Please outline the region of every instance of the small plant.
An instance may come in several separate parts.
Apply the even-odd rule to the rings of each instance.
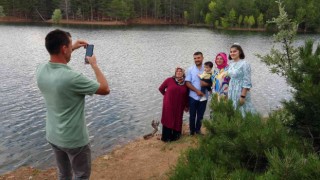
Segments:
[[[53,13],[52,18],[53,22],[57,24],[60,23],[60,22],[62,18],[62,14],[60,9],[55,9]]]
[[[0,17],[5,17],[4,9],[3,6],[0,6]]]

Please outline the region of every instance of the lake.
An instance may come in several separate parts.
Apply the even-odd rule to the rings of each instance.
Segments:
[[[157,89],[165,79],[173,75],[176,66],[187,68],[193,64],[193,52],[202,51],[204,55],[204,61],[212,61],[218,52],[229,52],[229,47],[234,43],[239,43],[243,47],[246,59],[251,65],[253,86],[251,90],[253,102],[256,108],[261,114],[266,115],[279,106],[281,100],[290,99],[290,90],[284,79],[274,74],[270,74],[268,69],[255,55],[256,53],[263,54],[268,53],[272,45],[272,33],[218,31],[203,28],[194,28],[179,26],[146,26],[124,27],[63,27],[28,25],[9,25],[1,24],[0,29],[0,53],[1,57],[0,66],[1,91],[0,96],[0,174],[27,165],[42,168],[54,166],[53,152],[45,139],[45,108],[43,99],[36,85],[35,72],[38,65],[49,60],[49,56],[44,45],[44,38],[49,31],[59,28],[70,32],[73,40],[84,39],[95,45],[94,52],[97,56],[97,60],[109,83],[111,91],[109,96],[101,96],[95,95],[86,97],[86,119],[89,132],[93,158],[108,152],[117,145],[122,145],[152,131],[150,124],[153,119],[161,120],[162,96]],[[94,74],[90,66],[84,64],[85,49],[79,49],[72,54],[72,59],[68,66],[94,79]],[[298,36],[297,45],[303,45],[303,41],[308,38],[318,40],[320,35],[312,34]],[[188,123],[188,114],[184,114],[184,121]]]

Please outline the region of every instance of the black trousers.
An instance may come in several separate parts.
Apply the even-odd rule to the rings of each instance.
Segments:
[[[209,91],[213,90],[211,89],[212,83],[211,79],[201,79],[201,81],[203,81],[209,84],[209,85],[205,87],[201,87],[201,93],[202,91],[205,95],[207,89],[207,91]]]
[[[165,142],[175,141],[179,139],[181,136],[181,131],[177,131],[166,127],[164,125],[162,128],[162,135],[161,140]]]

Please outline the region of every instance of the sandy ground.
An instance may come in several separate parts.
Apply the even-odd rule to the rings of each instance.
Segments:
[[[92,171],[91,180],[141,180],[147,179],[160,180],[164,180],[169,179],[169,175],[176,164],[180,154],[190,147],[195,147],[198,142],[198,136],[189,136],[187,131],[188,127],[184,124],[183,131],[183,135],[181,139],[175,142],[169,143],[165,143],[159,140],[160,135],[155,136],[147,140],[141,138],[134,141],[121,147],[116,148],[111,152],[96,159],[92,162]],[[49,180],[57,179],[56,169],[52,168],[45,170],[41,170],[30,167],[22,167],[18,169],[0,176],[0,180],[8,179],[13,180]]]

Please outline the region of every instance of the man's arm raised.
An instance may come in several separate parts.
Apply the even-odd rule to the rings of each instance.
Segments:
[[[72,51],[73,51],[81,47],[86,47],[88,43],[84,40],[77,40],[72,46]]]
[[[91,56],[93,57],[87,57],[88,61],[92,68],[95,73],[96,77],[97,80],[100,85],[98,89],[95,94],[104,95],[108,95],[110,92],[109,86],[107,81],[104,75],[101,71],[97,64],[95,55]]]

